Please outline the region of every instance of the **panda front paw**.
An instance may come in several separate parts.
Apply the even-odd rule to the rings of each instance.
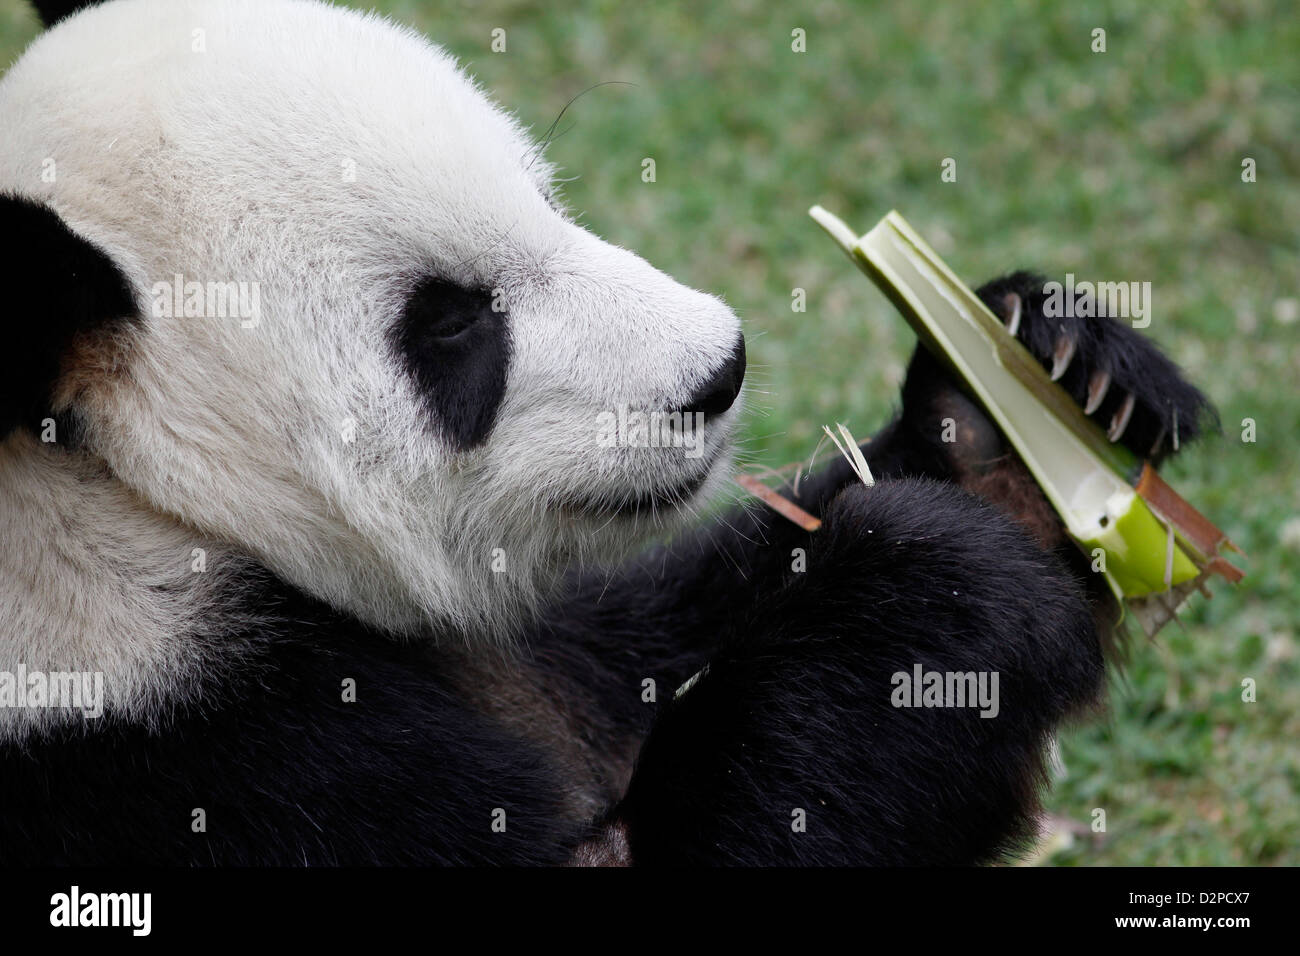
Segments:
[[[1033,273],[1021,271],[990,281],[976,291],[979,296],[1078,403],[1116,442],[1157,463],[1197,437],[1207,427],[1217,427],[1217,418],[1206,396],[1186,380],[1179,368],[1150,341],[1123,320],[1107,316],[1049,315],[1046,279]]]

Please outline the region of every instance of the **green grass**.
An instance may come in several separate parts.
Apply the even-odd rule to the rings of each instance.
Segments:
[[[805,215],[819,201],[863,230],[897,207],[971,284],[1013,267],[1154,283],[1153,335],[1218,404],[1226,428],[1168,469],[1172,484],[1219,523],[1251,556],[1244,584],[1192,602],[1183,630],[1171,626],[1155,644],[1137,643],[1125,676],[1113,681],[1109,717],[1061,737],[1066,774],[1049,797],[1052,812],[1086,824],[1094,807],[1106,809],[1108,829],[1102,840],[1080,839],[1051,860],[1071,864],[1300,863],[1300,691],[1296,608],[1300,607],[1299,324],[1294,321],[1300,212],[1300,17],[1294,4],[1273,0],[1183,3],[979,4],[734,3],[689,5],[388,0],[378,6],[455,50],[488,88],[541,134],[570,97],[603,80],[632,82],[596,88],[570,106],[548,155],[565,168],[568,200],[595,232],[639,252],[686,283],[723,294],[745,319],[755,385],[746,446],[749,457],[775,466],[807,456],[825,422],[842,420],[864,435],[890,415],[913,339],[901,319]],[[19,0],[0,0],[0,64],[16,56],[38,27]],[[493,27],[508,29],[508,52],[488,52]],[[1090,31],[1107,29],[1107,53],[1090,52]],[[1257,161],[1258,183],[1241,183],[1241,160]],[[944,157],[957,159],[957,183],[939,180]],[[790,311],[794,287],[808,290],[807,313]],[[807,30],[808,53],[790,51],[794,27]],[[642,158],[656,159],[657,183],[641,182]],[[1244,417],[1257,422],[1257,443],[1239,440]],[[1241,680],[1257,682],[1258,702],[1241,702]]]

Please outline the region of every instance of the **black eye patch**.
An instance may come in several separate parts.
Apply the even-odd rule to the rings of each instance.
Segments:
[[[507,312],[493,310],[494,297],[490,290],[471,290],[431,276],[415,286],[391,335],[401,360],[415,383],[436,431],[461,451],[482,443],[490,432],[504,394],[511,352]]]

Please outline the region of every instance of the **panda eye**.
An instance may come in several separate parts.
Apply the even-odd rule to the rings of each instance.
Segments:
[[[506,312],[496,310],[490,290],[468,288],[431,276],[416,284],[390,334],[398,358],[410,377],[429,416],[430,425],[456,448],[469,449],[487,439],[504,394],[512,349]]]
[[[471,290],[441,279],[429,278],[420,282],[413,291],[408,301],[403,321],[408,334],[428,345],[432,345],[441,340],[454,340],[483,319],[485,315],[493,315],[491,294],[487,291]]]

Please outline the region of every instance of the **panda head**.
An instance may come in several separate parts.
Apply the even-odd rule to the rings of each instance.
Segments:
[[[745,361],[738,319],[720,300],[690,289],[576,224],[558,203],[539,147],[435,46],[385,19],[303,0],[113,0],[77,13],[42,35],[0,82],[0,230],[8,233],[9,347],[0,361],[0,429],[10,447],[49,419],[66,426],[54,454],[88,456],[142,508],[170,517],[202,538],[234,545],[296,586],[371,623],[400,633],[438,622],[479,629],[523,613],[565,568],[623,550],[707,498],[725,478]]]

